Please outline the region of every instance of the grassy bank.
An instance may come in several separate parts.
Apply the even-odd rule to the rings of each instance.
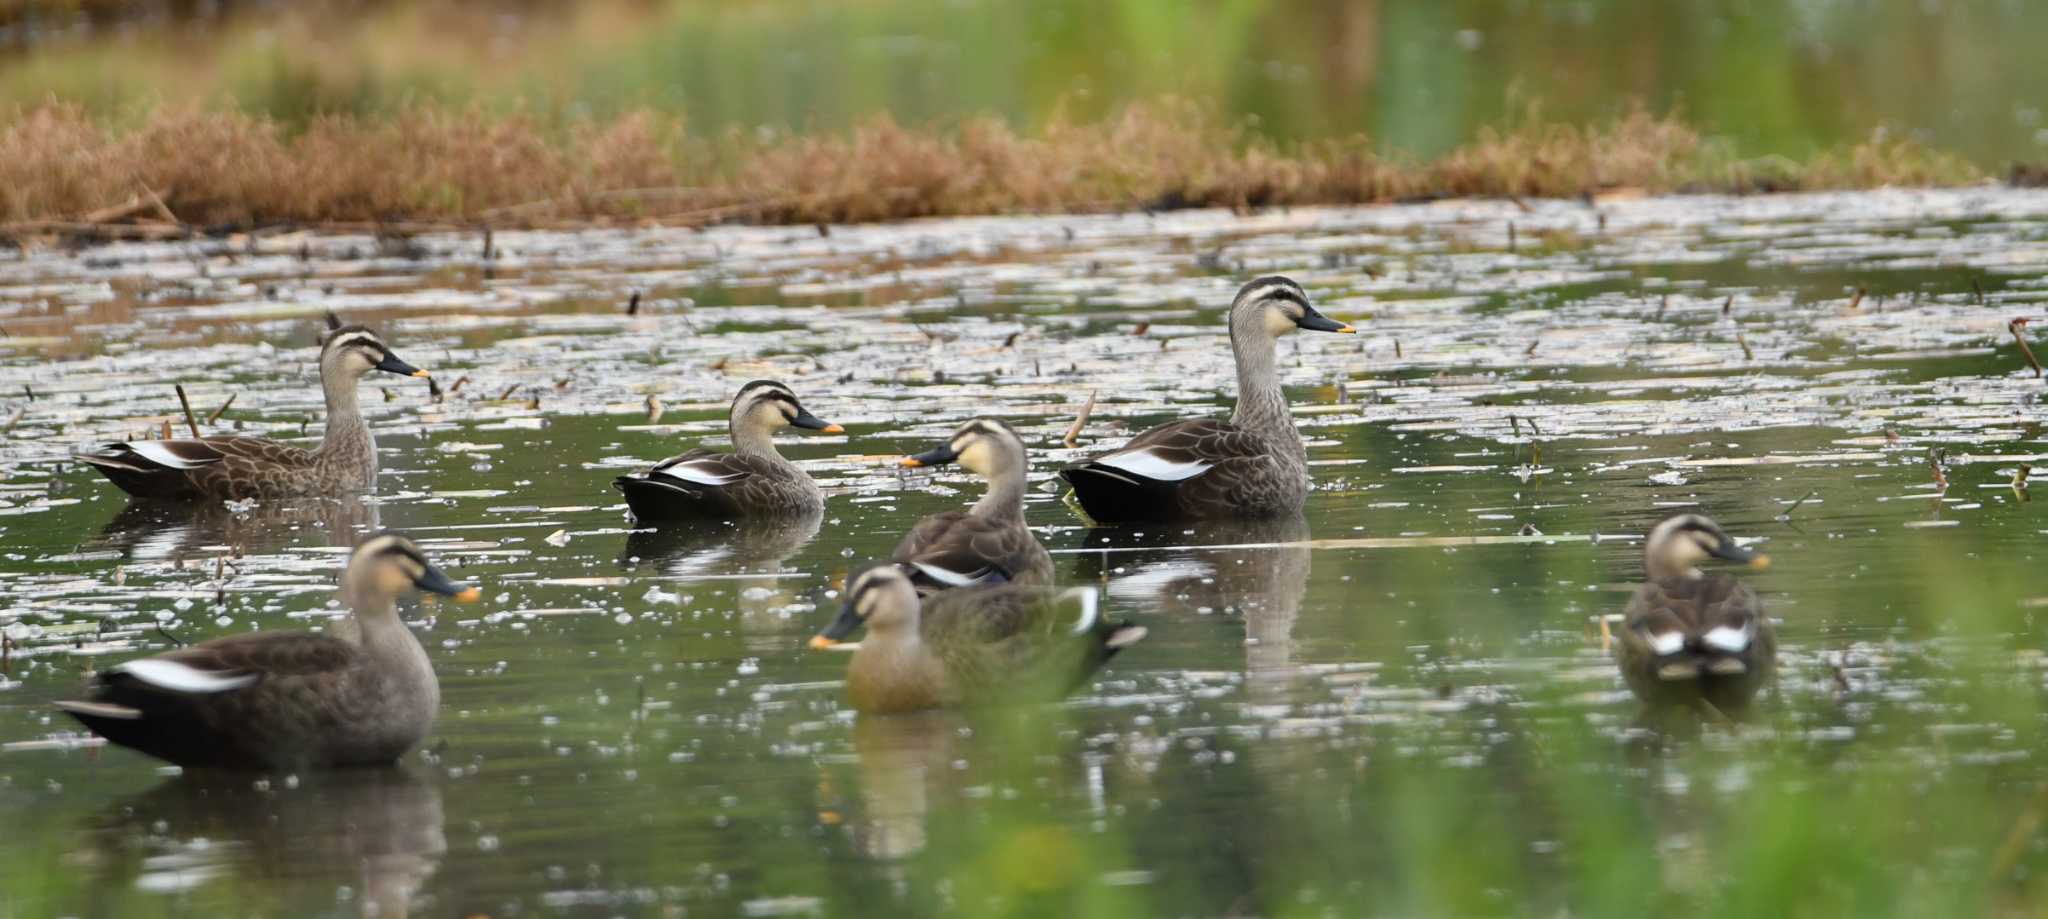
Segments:
[[[421,105],[393,115],[322,117],[296,130],[257,115],[169,109],[113,124],[58,103],[15,113],[0,125],[0,223],[11,237],[52,234],[138,235],[279,225],[416,224],[539,226],[648,222],[689,224],[862,222],[948,215],[1367,203],[1457,196],[1580,197],[1618,190],[1748,192],[1961,184],[1985,178],[1975,165],[1909,141],[1880,138],[1802,159],[1747,158],[1675,117],[1638,113],[1593,126],[1552,123],[1533,113],[1430,160],[1382,154],[1364,137],[1280,146],[1191,103],[1134,104],[1100,120],[1055,119],[1027,135],[994,118],[916,128],[878,117],[845,132],[800,136],[732,131],[695,135],[677,118],[644,112],[570,123]]]

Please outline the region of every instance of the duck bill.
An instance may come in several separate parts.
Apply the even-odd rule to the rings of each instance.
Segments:
[[[425,378],[430,376],[429,372],[415,367],[387,351],[382,361],[374,365],[374,369],[405,376]]]
[[[1737,545],[1731,540],[1725,540],[1710,553],[1717,558],[1736,563],[1749,565],[1759,569],[1768,567],[1769,561],[1768,556],[1750,550]]]
[[[1350,325],[1333,320],[1311,308],[1305,310],[1303,317],[1297,321],[1297,327],[1304,330],[1350,334],[1356,333],[1355,328]]]
[[[958,453],[948,443],[921,453],[904,457],[899,464],[906,467],[914,468],[943,465],[954,462],[958,457]]]
[[[415,586],[423,591],[449,597],[458,602],[472,602],[480,598],[480,587],[456,582],[449,578],[446,573],[435,567],[429,565],[423,573],[414,580]]]
[[[798,415],[789,423],[794,427],[828,433],[843,433],[843,427],[835,423],[829,422],[812,415],[807,411],[799,410]]]
[[[842,607],[836,618],[822,631],[810,639],[809,646],[814,649],[826,649],[839,644],[859,628],[862,619],[849,603]]]

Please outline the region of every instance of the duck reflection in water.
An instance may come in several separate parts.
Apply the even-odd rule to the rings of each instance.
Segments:
[[[381,529],[378,503],[352,496],[272,499],[247,502],[171,502],[133,498],[82,548],[119,550],[131,562],[210,559],[227,551],[235,556],[272,553],[311,541],[339,548],[352,547],[363,534]]]
[[[1308,587],[1311,564],[1308,524],[1302,516],[1262,520],[1227,520],[1094,528],[1087,532],[1076,566],[1073,583],[1105,582],[1109,597],[1141,620],[1177,619],[1236,614],[1244,621],[1248,689],[1253,700],[1280,702],[1299,679],[1294,630]]]
[[[220,884],[225,901],[292,915],[331,914],[338,900],[354,899],[362,916],[404,917],[418,904],[424,913],[441,913],[421,901],[421,890],[436,871],[447,848],[441,793],[432,780],[403,767],[307,773],[304,777],[274,777],[266,779],[192,772],[121,803],[91,828],[86,850],[76,856],[99,874],[94,896],[132,905],[135,891],[205,900],[205,888]],[[92,907],[87,915],[119,911]]]
[[[857,761],[858,799],[850,801],[832,787],[829,777],[820,789],[820,803],[828,822],[847,821],[854,849],[867,858],[883,861],[902,860],[923,852],[928,842],[927,823],[934,799],[946,800],[958,790],[959,775],[952,767],[956,742],[969,724],[961,712],[935,710],[886,716],[862,715],[854,722],[852,742]]]
[[[780,613],[804,598],[796,586],[809,584],[806,577],[780,578],[787,570],[785,562],[811,542],[819,533],[824,511],[812,510],[782,517],[682,522],[631,531],[616,564],[630,573],[648,569],[682,581],[726,581],[731,583],[741,618],[759,630],[777,633],[802,631],[805,625],[800,618]],[[650,582],[658,590],[687,593],[689,588]]]

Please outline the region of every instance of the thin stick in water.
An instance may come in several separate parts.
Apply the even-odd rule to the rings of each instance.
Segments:
[[[2026,360],[2033,370],[2036,377],[2040,379],[2043,375],[2043,366],[2033,353],[2024,337],[2024,329],[2030,319],[2024,317],[2011,320],[2008,327]]]
[[[215,424],[226,411],[231,407],[235,400],[237,394],[231,393],[227,400],[219,407],[210,414],[207,422],[209,426]]]
[[[1096,402],[1097,391],[1091,390],[1076,418],[1065,434],[1063,441],[1067,447],[1072,448],[1078,446],[1078,436],[1089,419]]]
[[[1859,286],[1852,298],[1848,306],[1849,310],[1853,311],[1858,309],[1867,292],[1867,288]]]
[[[197,439],[203,437],[190,406],[189,400],[182,384],[174,384],[174,388],[182,408],[187,423],[193,437]]]

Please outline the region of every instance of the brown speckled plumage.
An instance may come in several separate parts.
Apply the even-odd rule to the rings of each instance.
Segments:
[[[1308,489],[1306,454],[1273,365],[1276,338],[1295,329],[1348,332],[1352,329],[1314,311],[1301,287],[1285,277],[1259,277],[1240,289],[1227,318],[1239,389],[1237,406],[1229,421],[1202,419],[1170,423],[1141,433],[1119,449],[1061,472],[1087,515],[1098,522],[1147,521],[1288,516],[1301,513]]]
[[[352,619],[337,623],[331,633],[262,632],[228,637],[118,665],[95,676],[89,699],[58,706],[109,741],[191,768],[262,769],[379,765],[391,763],[426,736],[438,708],[438,685],[425,650],[399,618],[394,601],[401,590],[415,586],[451,596],[464,593],[402,537],[379,534],[359,544],[344,575],[342,592],[353,612]]]
[[[376,443],[360,411],[357,394],[359,378],[373,370],[421,376],[426,374],[398,359],[374,334],[360,326],[336,326],[325,336],[320,363],[320,375],[327,408],[326,434],[318,448],[310,450],[255,437],[219,437],[106,444],[77,458],[99,469],[108,479],[136,497],[168,499],[238,499],[328,495],[375,490],[377,471]]]
[[[1028,455],[1020,437],[1006,425],[993,419],[974,419],[960,426],[945,444],[905,461],[920,466],[957,463],[989,480],[987,493],[970,509],[944,512],[922,518],[898,544],[890,558],[904,567],[921,593],[974,584],[1006,583],[1043,586],[1053,581],[1052,557],[1025,524],[1024,496],[1028,485]]]
[[[1144,628],[1107,621],[1098,610],[1099,595],[1092,586],[1063,590],[1010,584],[972,590],[952,590],[921,598],[900,567],[880,564],[855,575],[840,615],[814,643],[840,640],[865,624],[867,632],[848,665],[848,696],[854,708],[863,712],[891,713],[950,706],[969,706],[1059,698],[1074,689],[1114,654],[1145,636]]]
[[[1703,701],[1725,714],[1740,713],[1775,673],[1775,634],[1755,591],[1728,574],[1701,572],[1694,564],[1710,555],[1760,566],[1763,558],[1740,547],[1709,519],[1696,515],[1682,515],[1666,520],[1654,530],[1644,549],[1650,577],[1634,592],[1615,637],[1617,662],[1624,679],[1638,698],[1652,707],[1691,706]]]
[[[823,506],[823,494],[808,474],[780,455],[773,445],[772,433],[786,426],[837,433],[841,428],[807,413],[787,386],[771,381],[753,381],[742,388],[733,402],[729,423],[734,452],[723,453],[704,448],[693,449],[614,480],[637,520],[645,522],[697,519],[729,520],[754,516],[801,516],[818,512]]]

